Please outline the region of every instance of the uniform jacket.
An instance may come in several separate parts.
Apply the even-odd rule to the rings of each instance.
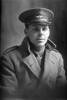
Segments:
[[[19,98],[15,100],[38,100],[47,100],[47,98],[54,98],[59,95],[57,94],[60,93],[61,95],[60,87],[64,85],[66,79],[65,78],[65,73],[63,63],[63,59],[60,53],[55,49],[53,49],[53,44],[51,42],[47,43],[46,49],[42,60],[43,61],[42,64],[43,68],[41,71],[41,67],[40,67],[36,58],[34,54],[29,50],[28,43],[27,39],[25,38],[23,41],[22,45],[18,46],[15,46],[10,48],[3,53],[0,59],[1,59],[1,63],[0,61],[1,67],[0,66],[1,71],[0,80],[1,80],[0,85],[1,91],[2,95],[1,93],[2,98]],[[5,99],[8,100],[12,100],[10,99]],[[11,99],[14,100],[16,99]],[[22,99],[19,99],[20,98]]]

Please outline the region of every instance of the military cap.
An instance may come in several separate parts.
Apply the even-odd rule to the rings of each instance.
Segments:
[[[53,20],[54,16],[54,15],[53,11],[50,10],[46,8],[31,8],[31,9],[24,11],[19,15],[19,20],[24,23],[27,24],[36,23],[47,24],[51,24]]]

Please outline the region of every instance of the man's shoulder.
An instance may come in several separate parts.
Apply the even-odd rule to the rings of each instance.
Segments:
[[[17,51],[18,47],[19,46],[14,46],[10,47],[6,49],[2,52],[1,56],[4,55],[8,55]]]
[[[60,51],[55,48],[54,48],[50,50],[50,58],[58,61],[62,60],[63,62],[63,55],[59,52]]]
[[[60,51],[55,48],[54,48],[50,50],[50,54],[60,57],[58,56],[62,56],[63,55],[59,52]]]
[[[54,56],[60,58],[58,57],[62,57],[62,55],[57,48],[56,44],[51,40],[49,38],[47,45],[48,48],[50,52],[50,54]]]
[[[19,56],[26,57],[24,56],[28,55],[27,44],[27,39],[25,37],[24,39],[20,45],[16,45],[8,48],[4,50],[1,54],[1,56],[10,56],[10,57],[14,55],[15,56]]]

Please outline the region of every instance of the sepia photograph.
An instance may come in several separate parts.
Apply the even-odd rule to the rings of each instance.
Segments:
[[[1,19],[0,24],[1,24],[0,29],[1,30],[0,37],[0,100],[67,100],[67,52],[67,4],[66,0],[1,0],[0,3],[1,7],[0,18]]]

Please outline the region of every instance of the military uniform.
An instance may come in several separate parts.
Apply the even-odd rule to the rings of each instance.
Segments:
[[[0,71],[1,69],[0,80],[1,80],[0,85],[2,100],[47,100],[59,98],[62,96],[64,96],[65,92],[64,89],[66,81],[64,68],[64,64],[63,59],[61,55],[55,48],[55,46],[53,42],[49,40],[48,41],[46,44],[44,50],[43,48],[43,52],[39,58],[37,55],[36,50],[32,50],[31,47],[32,46],[27,37],[24,38],[22,45],[18,46],[13,46],[15,47],[10,48],[4,52],[0,58]],[[50,25],[54,16],[53,12],[48,9],[44,8],[38,8],[36,9],[32,9],[28,11],[22,13],[19,17],[20,21],[23,22],[28,25],[32,23],[36,23],[46,25],[46,24]]]
[[[3,91],[3,95],[6,99],[6,97],[15,98],[13,97],[18,98],[35,98],[34,100],[38,99],[39,100],[41,97],[41,100],[45,98],[50,98],[48,99],[56,97],[57,94],[59,90],[57,92],[57,89],[58,87],[63,85],[66,79],[65,78],[65,73],[63,65],[63,60],[61,55],[57,50],[53,49],[53,47],[48,43],[47,42],[46,48],[45,57],[44,55],[42,61],[45,61],[42,63],[43,71],[41,71],[41,68],[34,54],[30,49],[28,46],[28,43],[27,38],[25,38],[21,46],[19,46],[13,47],[9,49],[4,52],[1,58],[1,79],[2,79],[0,83],[1,84],[1,88]],[[25,100],[27,99],[22,99]]]

